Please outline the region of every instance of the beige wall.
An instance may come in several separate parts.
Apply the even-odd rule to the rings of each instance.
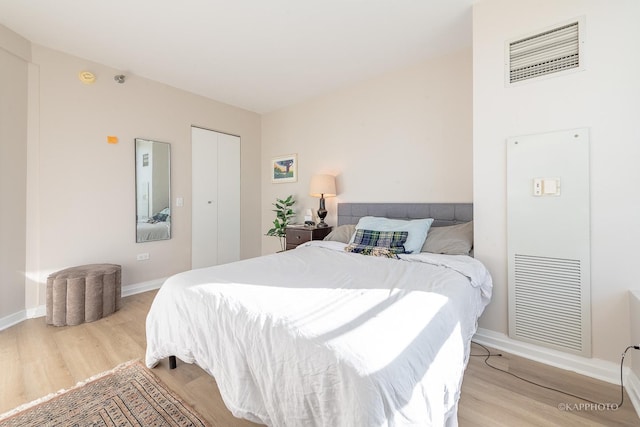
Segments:
[[[620,352],[628,345],[630,331],[627,289],[638,288],[634,269],[640,232],[634,221],[640,217],[640,200],[635,184],[640,181],[640,132],[637,124],[640,93],[640,57],[637,53],[640,28],[635,21],[640,14],[640,2],[633,0],[618,0],[615,5],[597,0],[544,0],[535,2],[506,0],[483,0],[474,5],[473,30],[474,170],[475,256],[487,265],[494,278],[494,298],[481,319],[480,327],[507,334],[506,183],[506,142],[507,137],[582,127],[590,128],[591,181],[591,297],[593,357],[613,362],[619,361]],[[541,30],[579,16],[585,16],[585,49],[586,71],[507,88],[504,84],[504,44],[507,40]]]
[[[328,223],[335,225],[336,202],[470,202],[472,198],[472,50],[464,50],[447,56],[417,64],[279,111],[264,115],[262,121],[262,234],[270,228],[274,218],[270,208],[273,200],[292,194],[297,198],[298,221],[302,221],[305,208],[318,209],[318,200],[308,196],[310,177],[316,173],[336,174],[338,197],[327,200]],[[298,182],[272,185],[269,167],[272,158],[293,153],[298,155]],[[263,236],[263,253],[271,253],[279,249],[277,238]]]
[[[11,315],[25,307],[24,275],[25,269],[26,227],[26,190],[27,176],[26,171],[27,155],[26,135],[27,131],[28,67],[29,52],[28,42],[0,25],[0,201],[0,319]]]
[[[195,125],[241,136],[242,181],[241,186],[241,256],[245,258],[260,255],[260,219],[258,214],[260,199],[260,115],[233,107],[133,75],[128,76],[125,84],[117,84],[112,78],[121,71],[42,47],[33,45],[32,61],[38,77],[32,84],[39,88],[29,109],[32,122],[37,122],[37,131],[30,134],[28,221],[30,236],[27,249],[28,283],[27,309],[44,304],[44,284],[50,272],[74,265],[104,262],[122,264],[124,286],[161,278],[190,268],[191,234],[190,206],[191,176],[190,125]],[[137,136],[171,143],[171,170],[173,204],[172,239],[165,241],[135,244],[134,140]],[[82,84],[77,77],[80,70],[90,70],[98,76],[93,85]],[[149,261],[136,261],[136,253],[150,253]],[[175,197],[184,197],[185,207],[175,207]],[[107,144],[107,136],[118,136],[119,144]]]

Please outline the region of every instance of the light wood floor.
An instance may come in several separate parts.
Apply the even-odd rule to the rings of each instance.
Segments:
[[[31,319],[0,332],[0,360],[2,371],[0,378],[0,413],[58,390],[71,387],[80,381],[132,359],[144,360],[145,342],[145,319],[155,291],[124,298],[121,310],[108,317],[95,322],[71,327],[46,326],[43,318]],[[585,403],[577,399],[532,385],[485,366],[483,357],[472,357],[465,375],[459,409],[459,422],[460,426],[635,426],[640,425],[640,421],[626,395],[624,405],[616,411],[592,409],[576,405]],[[255,426],[255,424],[235,418],[224,407],[214,380],[196,366],[178,362],[178,369],[170,371],[166,360],[152,371],[213,425],[219,427]],[[503,357],[491,357],[490,363],[529,379],[585,397],[597,402],[620,402],[620,387],[509,355],[505,353]],[[472,354],[483,354],[484,350],[474,344]],[[567,404],[571,411],[557,409],[560,404]]]

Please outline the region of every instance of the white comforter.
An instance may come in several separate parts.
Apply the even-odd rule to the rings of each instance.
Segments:
[[[476,321],[491,297],[491,278],[482,264],[470,257],[426,254],[402,255],[402,261],[343,252],[344,243],[313,241],[291,251],[178,274],[168,279],[157,294],[147,318],[146,366],[154,367],[160,359],[173,355],[188,363],[196,363],[215,378],[226,405],[234,415],[271,426],[317,426],[340,427],[455,425],[457,407],[463,374],[468,358],[470,341],[476,329]]]

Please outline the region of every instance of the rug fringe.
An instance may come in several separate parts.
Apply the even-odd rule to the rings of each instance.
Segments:
[[[81,381],[71,387],[66,389],[62,389],[30,402],[28,402],[0,415],[0,421],[3,421],[20,412],[46,402],[61,395],[83,386],[97,380],[109,375],[117,371],[128,367],[136,363],[140,363],[140,359],[135,359],[123,363],[110,370],[99,373],[87,379]]]

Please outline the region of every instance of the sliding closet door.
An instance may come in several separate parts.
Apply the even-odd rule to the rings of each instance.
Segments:
[[[240,254],[240,137],[229,135],[192,126],[192,268],[200,268],[239,260]]]
[[[240,138],[236,136],[218,133],[218,218],[217,264],[222,264],[240,260]]]

